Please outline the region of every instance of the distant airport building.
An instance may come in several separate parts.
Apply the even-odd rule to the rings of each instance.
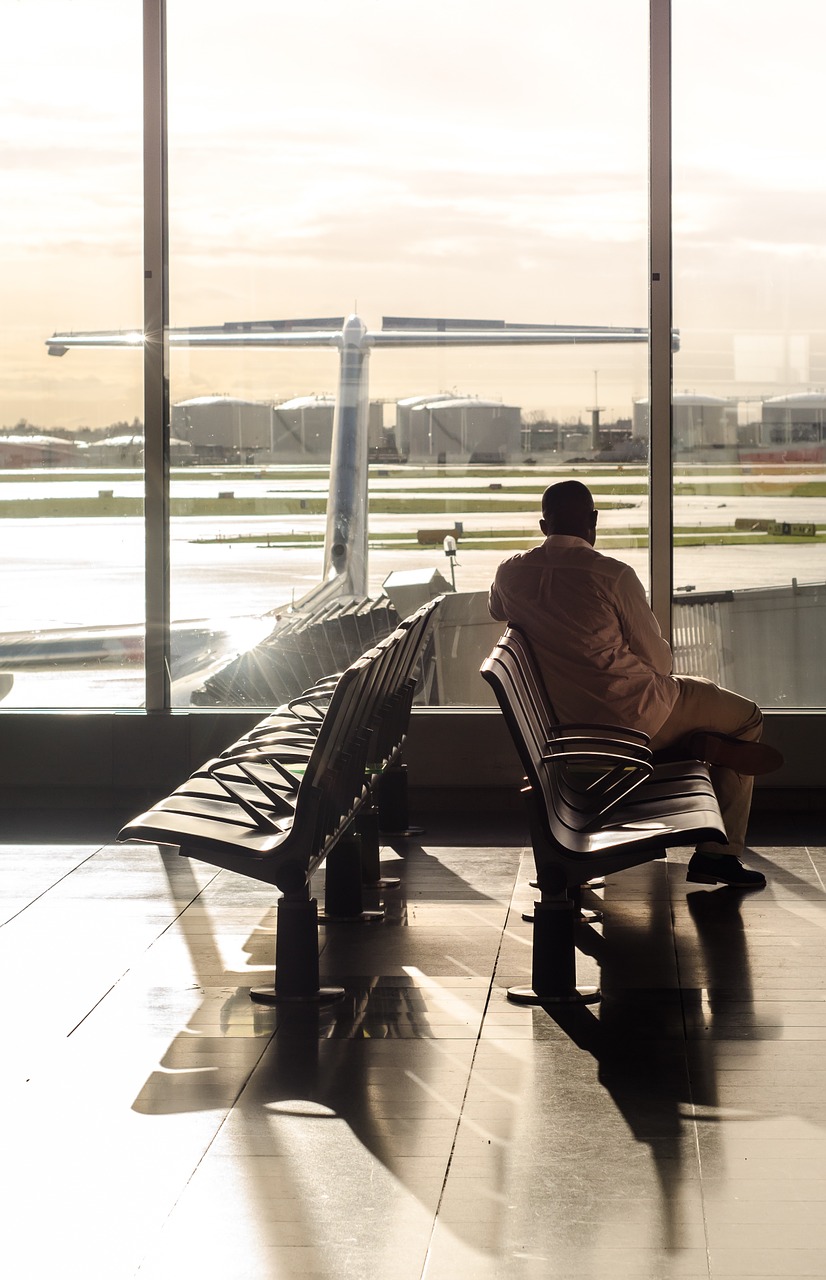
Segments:
[[[83,459],[86,465],[136,468],[143,466],[144,452],[144,437],[142,433],[130,433],[121,435],[107,437],[89,443],[86,447]],[[194,459],[193,447],[190,442],[171,438],[169,444],[170,460],[173,465],[185,465]]]
[[[120,466],[133,468],[142,466],[144,453],[144,438],[142,433],[130,433],[122,435],[106,437],[90,443],[85,454],[85,460],[88,465],[99,466]]]
[[[787,395],[766,400],[762,406],[760,421],[749,424],[740,431],[740,460],[744,462],[793,462],[802,463],[826,461],[826,395],[820,391]]]
[[[85,447],[82,442],[64,438],[44,435],[9,434],[0,436],[0,467],[7,469],[21,469],[19,468],[81,465],[86,459]]]
[[[521,434],[522,450],[526,457],[549,452],[559,454],[558,461],[565,461],[584,454],[592,455],[594,451],[594,434],[596,430],[596,450],[611,456],[612,460],[631,460],[639,455],[639,449],[630,447],[632,424],[630,418],[608,423],[598,421],[589,425],[582,423],[561,423],[555,420],[539,419],[523,425]]]
[[[673,396],[673,432],[672,441],[674,453],[689,453],[696,454],[708,451],[733,450],[737,444],[737,408],[731,401],[717,397],[687,393],[678,393]],[[649,437],[649,403],[647,399],[641,399],[634,402],[632,435],[634,439],[647,441]]]
[[[438,396],[413,405],[409,411],[409,457],[411,461],[490,463],[505,462],[521,454],[521,408],[494,401],[471,398],[445,398]]]
[[[273,409],[271,404],[225,396],[205,396],[180,402],[172,406],[171,429],[175,437],[190,444],[199,458],[229,461],[254,461],[262,454],[271,455],[273,450]]]

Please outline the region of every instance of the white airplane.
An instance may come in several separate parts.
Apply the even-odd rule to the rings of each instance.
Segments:
[[[383,317],[381,330],[370,330],[355,313],[347,318],[230,322],[223,325],[168,329],[169,347],[338,348],[341,357],[333,429],[322,583],[296,604],[301,608],[316,607],[335,595],[367,596],[368,392],[368,360],[371,349],[638,343],[648,342],[648,328],[608,326],[509,323],[500,321],[429,318]],[[70,348],[135,348],[144,345],[144,334],[137,330],[54,334],[47,341],[49,355],[64,356]],[[676,330],[671,339],[676,350],[680,342]]]

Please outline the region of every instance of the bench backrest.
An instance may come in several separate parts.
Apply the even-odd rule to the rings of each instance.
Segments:
[[[428,602],[385,639],[328,682],[318,700],[319,714],[311,721],[297,718],[300,734],[291,726],[289,715],[276,717],[258,738],[252,734],[198,770],[173,793],[122,827],[118,840],[144,840],[178,845],[186,854],[276,885],[286,892],[303,885],[338,838],[345,831],[370,792],[371,777],[392,762],[403,745],[415,683],[415,674],[440,597]]]
[[[415,682],[415,673],[440,597],[426,603],[393,632],[342,672],[331,691],[328,704],[303,768],[295,802],[291,835],[275,856],[285,861],[296,859],[313,872],[343,828],[347,826],[366,796],[369,776],[385,768],[401,750],[406,733]],[[270,755],[277,760],[278,750],[265,745],[257,750],[263,763]],[[257,751],[254,745],[246,756],[247,763]],[[231,768],[234,759],[229,756],[226,765]]]
[[[564,837],[565,829],[578,833],[594,827],[614,808],[653,773],[653,761],[644,733],[608,725],[579,724],[563,725],[556,717],[527,637],[517,627],[509,626],[482,666],[481,673],[493,689],[516,746],[529,783],[544,805],[550,826]]]
[[[406,699],[412,669],[419,657],[438,599],[427,603],[393,632],[347,668],[338,679],[306,765],[297,800],[297,820],[313,808],[302,792],[310,792],[318,809],[316,836],[310,843],[321,850],[327,839],[357,806],[364,795],[366,773],[383,768],[401,747],[407,726],[396,715],[398,702]]]

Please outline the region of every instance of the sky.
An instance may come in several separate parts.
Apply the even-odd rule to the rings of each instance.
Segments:
[[[233,0],[169,0],[170,291],[172,324],[219,324],[229,320],[358,314],[375,327],[384,315],[441,315],[529,322],[646,325],[648,8],[644,0],[438,0]],[[675,367],[675,389],[747,399],[826,385],[826,334],[821,303],[826,283],[826,167],[822,160],[821,68],[826,12],[810,1],[674,0],[675,318],[683,339]],[[48,357],[44,340],[55,330],[140,328],[142,303],[141,0],[0,0],[0,149],[5,193],[0,205],[0,270],[2,274],[0,428],[24,419],[43,427],[101,426],[142,416],[140,354],[72,351],[60,360]],[[596,398],[609,416],[627,416],[648,381],[644,348],[618,347],[500,352],[372,354],[370,393],[390,399],[440,389],[488,396],[569,421],[585,415]],[[334,353],[176,353],[172,366],[172,399],[223,392],[268,400],[335,389]]]

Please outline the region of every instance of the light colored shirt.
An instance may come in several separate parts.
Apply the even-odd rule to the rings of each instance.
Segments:
[[[597,551],[586,541],[575,536],[551,535],[537,547],[510,557],[499,566],[489,596],[489,610],[494,619],[517,625],[526,633],[536,656],[554,709],[562,722],[606,723],[639,729],[653,736],[667,719],[678,695],[678,683],[672,675],[672,653],[648,604],[641,581],[629,566]]]

